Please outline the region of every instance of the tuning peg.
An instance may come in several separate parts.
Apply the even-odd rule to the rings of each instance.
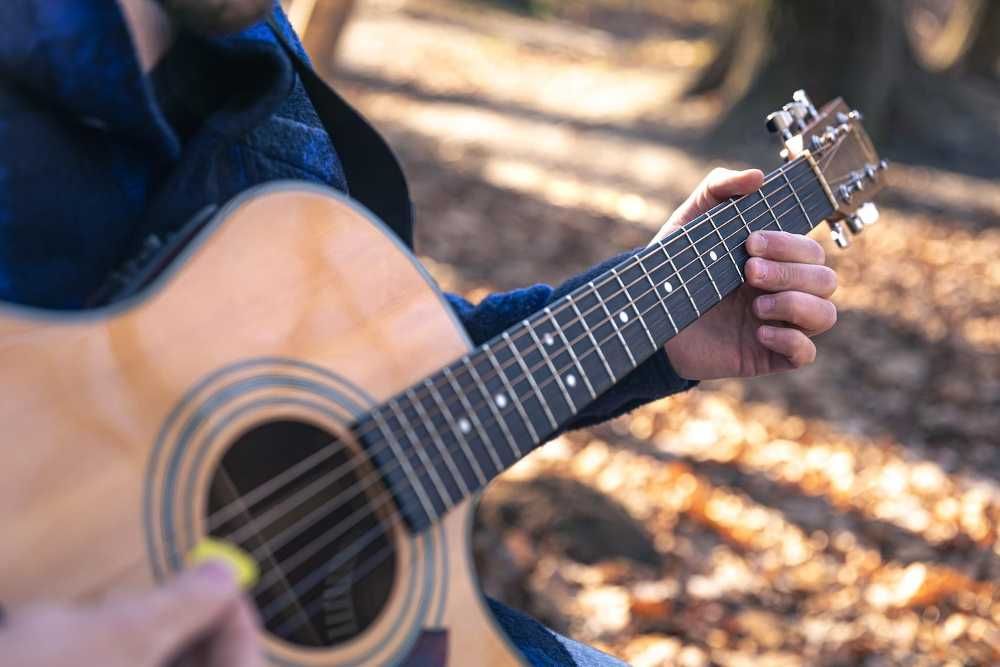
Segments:
[[[848,118],[859,122],[863,120],[863,114],[857,110],[853,110],[848,113]]]
[[[885,159],[880,159],[879,163],[877,168],[881,171],[885,171],[888,167],[889,165],[889,161]]]
[[[855,215],[863,224],[865,226],[873,225],[879,218],[880,214],[876,206],[872,202],[867,202],[859,207]]]
[[[816,120],[819,116],[818,111],[802,88],[794,92],[792,96],[793,102],[801,104],[805,109],[810,120]]]
[[[850,239],[846,231],[840,222],[828,222],[831,229],[831,236],[837,246],[842,249],[849,247],[850,243]]]
[[[877,167],[869,163],[864,169],[864,173],[865,177],[874,182],[877,176]]]
[[[803,131],[806,128],[808,116],[808,110],[805,105],[799,102],[791,102],[783,106],[783,110],[787,112],[792,116],[794,128],[799,132]]]
[[[856,235],[861,233],[864,231],[865,225],[858,215],[852,215],[845,218],[846,225],[850,229],[851,233]]]
[[[852,198],[853,192],[852,188],[845,184],[846,185],[841,185],[838,189],[838,193],[841,200],[845,203],[850,203]]]
[[[783,139],[787,141],[793,137],[793,132],[788,128],[793,124],[794,120],[792,116],[789,112],[783,110],[771,113],[767,117],[767,121],[766,126],[770,133],[780,133]]]

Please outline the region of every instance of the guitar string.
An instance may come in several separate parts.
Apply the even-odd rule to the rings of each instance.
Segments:
[[[236,516],[242,511],[235,503],[231,503],[228,506],[221,508],[212,514],[208,519],[210,528],[216,527]],[[271,494],[270,488],[274,486],[280,487],[284,484],[273,484],[278,480],[275,478],[261,485],[249,493],[246,500],[251,504],[256,504],[259,500],[264,498]],[[303,464],[309,461],[314,464],[319,463],[335,453],[334,452],[321,456],[319,455],[328,450],[324,449],[293,466],[294,468],[305,467]],[[599,302],[598,304],[588,310],[580,317],[576,317],[565,324],[566,327],[571,326],[582,320],[585,322],[585,317],[602,306]],[[692,240],[691,243],[692,250],[698,255],[696,244],[711,236],[713,232],[718,229],[718,225],[713,225],[713,229],[707,230],[705,235],[699,237],[697,241]],[[569,307],[567,304],[562,304],[556,308],[552,309],[551,313],[549,317],[554,326],[562,326],[554,318],[555,315]],[[378,426],[373,426],[366,430],[357,432],[356,436],[363,437],[371,433],[379,431]],[[699,258],[694,259],[678,269],[675,266],[675,273],[671,275],[680,275],[682,271],[697,262]],[[703,227],[705,223],[711,221],[711,216],[691,226],[689,233]],[[783,174],[781,169],[774,172],[770,178],[766,180],[762,186],[775,181]],[[534,343],[524,351],[524,354],[529,354],[534,351],[544,354],[543,350]],[[601,287],[613,281],[615,278],[607,278],[600,283],[593,285],[595,289],[591,289],[589,293],[596,293],[596,287]],[[733,222],[742,217],[742,213],[737,209],[738,215],[731,217],[721,224],[722,227]],[[482,378],[483,383],[496,377],[500,373],[493,371],[486,374],[486,377]],[[640,253],[630,258],[621,266],[615,268],[625,271],[632,267],[623,265],[637,258]],[[673,239],[673,234],[659,243],[661,248],[665,248]],[[523,330],[511,335],[511,341],[517,340],[525,335]],[[516,358],[510,362],[501,365],[500,370],[504,370],[516,364]],[[459,407],[457,404],[453,402],[445,402],[445,407],[449,409]],[[626,287],[631,287],[645,280],[645,276],[631,283]],[[670,262],[662,262],[651,270],[653,271],[658,270]],[[474,405],[474,409],[478,409],[484,405],[486,401],[479,401]],[[790,198],[786,195],[783,199],[778,201],[773,205],[780,205]],[[757,216],[747,223],[747,225],[757,220],[762,216],[767,215],[767,212]],[[627,290],[620,290],[608,298],[613,299]],[[762,194],[762,199],[751,206],[750,209],[762,203],[766,203]],[[609,320],[605,319],[595,326],[601,326]],[[636,298],[641,298],[653,290],[649,290]],[[578,337],[571,342],[570,345],[574,344],[582,338]],[[511,382],[516,383],[525,378],[519,377]],[[578,299],[589,294],[585,292],[576,297]],[[414,392],[418,398],[426,398],[426,393],[422,396]],[[738,200],[733,200],[729,205],[734,205]],[[464,374],[471,377],[471,374],[466,370]],[[788,186],[783,186],[776,192],[779,192]],[[791,162],[790,165],[785,165],[791,172]],[[530,370],[535,370],[542,365],[538,365]],[[371,451],[369,455],[374,455],[378,452]],[[283,478],[288,471],[278,476]],[[394,435],[401,435],[398,431],[394,431]],[[714,246],[709,250],[713,249],[719,245],[724,245],[721,243]],[[732,234],[724,240],[732,239]],[[694,277],[700,276],[704,271],[695,275]],[[679,288],[687,285],[682,282]],[[725,246],[728,254],[732,252]],[[713,266],[719,262],[712,262]],[[800,162],[797,164],[804,164],[804,162]],[[312,460],[315,455],[316,459]],[[795,182],[799,182],[798,178]],[[254,498],[250,498],[252,494]]]
[[[738,278],[729,284],[724,288],[728,291],[732,287],[736,286],[742,283],[742,279]],[[356,549],[359,545],[362,549],[370,540],[366,540],[363,536],[360,541],[356,542],[354,548]],[[384,493],[383,498],[378,500],[377,505],[381,506],[385,500],[391,497],[391,493]],[[281,566],[283,570],[288,571],[289,564],[286,560]],[[659,303],[643,313],[644,314],[648,313],[654,310],[658,309]],[[342,530],[346,527],[342,523],[337,526],[336,530]],[[707,284],[695,293],[699,293],[705,289],[710,289]],[[325,569],[328,571],[335,568],[331,564]],[[785,217],[792,211],[787,211],[780,217]],[[330,539],[328,534],[318,539],[322,540],[325,538]],[[270,587],[274,583],[267,583],[265,590]],[[269,540],[267,543],[273,547],[273,540]],[[258,588],[266,583],[262,581],[258,586]],[[312,554],[310,552],[303,557],[308,557]],[[298,590],[300,584],[296,584],[295,588]],[[293,570],[298,565],[291,566]],[[347,521],[350,521],[352,517],[348,517]],[[281,545],[275,548],[281,549]],[[352,491],[356,489],[350,489],[347,491]],[[370,506],[365,509],[371,509]],[[611,336],[606,340],[610,340]],[[353,521],[350,525],[353,526]]]
[[[289,595],[302,597],[314,589],[317,577],[327,577],[369,545],[375,539],[383,534],[384,526],[380,525],[370,530],[364,535],[352,542],[346,551],[338,552],[338,556],[324,567],[294,584],[294,591],[273,600],[262,612],[263,617],[270,621],[274,619],[276,614],[282,613],[289,608],[285,601]],[[312,549],[305,554],[306,559],[325,543],[335,538],[344,531],[345,527],[342,523],[333,529],[333,535],[330,530],[311,544]],[[280,565],[284,572],[293,571],[299,563],[293,566],[288,560]],[[725,286],[726,291],[739,285],[743,281],[738,277]],[[382,505],[391,494],[385,493],[382,498],[376,500],[378,506]],[[356,521],[352,521],[347,528],[353,527]],[[351,578],[352,583],[357,579],[357,575]],[[385,558],[376,556],[377,560],[381,561]],[[265,590],[274,584],[268,583]],[[360,512],[355,512],[355,520]],[[264,584],[262,581],[257,588]],[[372,562],[372,567],[377,563]],[[343,581],[342,576],[338,581]],[[387,550],[382,549],[380,553]]]
[[[289,593],[300,598],[313,590],[317,584],[362,551],[378,537],[384,534],[384,526],[380,525],[369,530],[365,535],[351,543],[346,552],[340,551],[334,561],[325,565],[312,574],[302,578],[293,585],[294,591]],[[346,584],[348,586],[363,578],[367,573],[386,559],[395,549],[395,545],[390,543],[366,559],[361,571],[353,571]],[[265,623],[269,623],[279,614],[288,609],[288,605],[277,606],[283,600],[280,595],[261,611]],[[274,631],[281,637],[287,632],[292,632],[302,626],[302,622],[289,626],[294,617]],[[305,613],[306,623],[318,604],[323,604],[321,599],[308,606]],[[738,277],[724,286],[727,292],[744,282]],[[384,497],[392,494],[385,493],[379,501],[379,507],[385,501]],[[337,580],[338,586],[342,586],[343,576]],[[281,564],[287,573],[287,565],[287,561]],[[707,284],[697,291],[708,289]],[[655,306],[644,312],[655,310]],[[342,529],[342,525],[338,525],[336,530]],[[274,584],[268,584],[265,590]]]
[[[781,179],[786,172],[790,172],[797,167],[806,164],[805,159],[799,158],[783,165],[771,173],[763,182],[760,189],[755,193],[748,193],[747,197],[758,193],[767,185]],[[713,216],[709,215],[710,211],[696,217],[694,220],[684,225],[687,229],[687,234],[702,228],[707,224],[713,222]],[[600,283],[596,283],[592,286],[586,285],[586,291],[577,296],[577,299],[584,297],[597,292],[597,288],[603,287],[614,280],[614,278],[603,278]],[[666,238],[657,242],[662,247],[666,247],[678,239],[679,234],[682,230],[679,227]],[[551,309],[549,320],[556,324],[554,317],[558,314],[566,309],[572,307],[567,303],[562,303]],[[742,197],[738,199],[731,199],[728,204],[716,211],[715,216],[736,207],[737,202],[741,201],[746,197]],[[624,271],[633,267],[625,265],[635,260],[637,256],[633,256],[625,260],[622,265],[616,268]],[[723,226],[729,224],[738,218],[740,212],[737,207],[737,215],[730,218],[723,223]],[[511,336],[512,340],[517,340],[525,334],[525,331],[520,331]],[[417,394],[419,398],[426,398],[425,390],[419,389]],[[712,230],[707,230],[707,233],[698,239],[700,242],[712,234]],[[226,513],[229,508],[220,508],[213,515]],[[485,378],[485,381],[497,376],[497,372],[492,372]],[[694,263],[690,262],[676,271],[679,272]],[[579,318],[568,321],[567,326],[575,324]],[[600,306],[598,305],[583,314],[588,315]],[[764,203],[763,194],[761,201],[754,203],[751,207]],[[779,192],[787,186],[783,186],[774,192]],[[536,348],[529,348],[526,352],[530,352]],[[371,431],[378,430],[375,426]],[[229,519],[221,519],[221,521],[225,521]],[[235,514],[239,513],[238,508]],[[468,375],[468,370],[464,372]],[[612,298],[618,294],[616,293]]]
[[[210,529],[217,527],[226,521],[230,520],[235,514],[228,507],[221,509],[214,513],[209,518],[209,523]],[[343,445],[340,449],[329,447],[323,449],[307,458],[310,463],[318,463],[343,450]],[[246,496],[246,503],[251,506],[260,501],[256,496],[261,495],[256,488]],[[285,470],[279,477],[282,483],[279,485],[272,485],[270,481],[261,486],[283,486],[289,470]],[[368,452],[370,457],[375,456],[379,453],[385,450],[388,445],[384,445]],[[762,213],[746,222],[746,227],[762,218],[767,217],[768,213]],[[312,490],[312,487],[322,480],[316,480],[297,494],[300,496]],[[699,260],[692,260],[676,271],[677,275],[678,274]],[[526,376],[522,375],[510,380],[511,384],[518,384],[524,380]],[[637,301],[648,294],[654,291],[652,288],[646,290],[632,301]],[[601,326],[610,321],[611,318],[605,318],[591,327],[594,328]],[[292,467],[298,472],[299,469],[305,468],[305,461],[301,461]],[[671,263],[669,260],[661,263],[652,269],[653,272]],[[574,345],[584,338],[587,334],[583,334],[570,342],[570,346]],[[791,199],[793,195],[789,195],[774,204],[778,206]],[[723,241],[727,241],[740,233],[744,230],[740,230],[723,238]],[[536,371],[546,364],[544,361],[529,369],[529,371]],[[629,284],[628,287],[632,287],[641,282],[645,282],[645,276]],[[706,273],[707,267],[695,274],[692,278],[696,278]],[[392,468],[387,468],[383,469],[383,473],[391,472],[402,464],[398,464]],[[588,310],[586,314],[590,314],[602,306],[598,305]],[[478,402],[472,409],[477,409],[481,408],[484,402]],[[457,451],[453,447],[448,449],[449,455]],[[544,382],[542,386],[546,386],[554,380],[550,379]],[[736,220],[735,216],[722,225],[728,224]],[[619,290],[612,298],[625,292],[625,290]],[[456,406],[453,402],[445,406],[450,408]],[[501,368],[508,368],[515,364],[506,364]],[[362,437],[369,433],[361,432],[357,434]],[[398,436],[403,435],[397,431],[392,434]],[[722,245],[722,243],[716,243],[712,248]],[[722,261],[712,262],[712,266],[714,266]],[[708,237],[707,235],[700,238],[699,242]],[[571,325],[579,320],[575,320],[567,324]],[[581,360],[586,358],[590,354],[582,356]],[[250,498],[250,494],[255,494],[255,498]],[[262,496],[267,497],[271,493],[266,493]],[[528,355],[533,350],[527,350]],[[509,414],[510,411],[505,411],[504,414]],[[682,281],[682,286],[687,284]],[[540,352],[539,348],[533,348]],[[566,368],[560,370],[565,372]],[[321,452],[326,453],[321,456]],[[269,510],[267,514],[272,513]],[[437,457],[439,461],[441,457]],[[263,519],[266,517],[259,517]]]
[[[297,599],[300,606],[302,598],[310,593],[328,577],[329,573],[341,567],[361,553],[380,536],[385,534],[387,539],[391,540],[385,527],[381,524],[368,530],[364,535],[354,540],[346,550],[340,550],[333,560],[293,584],[293,590],[277,597],[260,611],[265,626],[286,611]],[[374,554],[367,557],[360,571],[352,572],[345,583],[343,577],[337,579],[335,584],[339,587],[350,586],[358,581],[383,562],[396,550],[396,545],[392,541]],[[306,606],[304,613],[297,613],[287,622],[274,631],[277,636],[286,636],[306,623],[311,623],[310,617],[322,607],[324,600],[320,599]],[[743,282],[737,279],[727,285],[726,289],[737,286]],[[305,619],[295,623],[291,621],[300,615]],[[281,566],[286,573],[289,571],[284,561]],[[378,505],[385,503],[382,497]],[[381,494],[387,496],[392,494]]]
[[[327,487],[342,476],[351,472],[358,466],[355,463],[350,470],[344,470],[345,465],[335,473],[326,475],[312,482],[304,488],[297,492],[291,497],[266,512],[261,516],[256,518],[255,525],[248,525],[232,536],[241,541],[247,537],[242,534],[245,532],[252,532],[255,527],[259,527],[262,522],[270,522],[274,515],[279,514],[290,504],[299,504],[299,501],[305,496],[311,495],[316,490],[315,486]],[[444,448],[441,456],[433,455],[433,462],[438,463],[443,460],[444,454],[455,454],[458,450],[453,446]],[[400,464],[396,464],[395,466],[382,469],[381,473],[386,474],[398,468]],[[417,477],[417,481],[421,481],[430,472],[429,468],[425,468],[423,473]],[[371,478],[367,483],[362,485],[365,488],[374,483],[377,478]],[[410,483],[411,491],[415,490],[414,484],[412,479],[406,478]],[[346,493],[355,489],[347,489],[338,496],[337,500]],[[658,301],[650,310],[657,309],[661,305]],[[291,526],[285,534],[298,528],[298,526]],[[555,379],[553,378],[545,382],[542,382],[544,387]],[[781,216],[785,217],[795,209],[790,209]],[[603,343],[613,338],[616,334],[611,334]],[[582,358],[587,358],[593,351],[584,354]],[[515,378],[514,383],[520,382],[523,378]],[[764,215],[753,218],[752,223]],[[289,538],[293,537],[300,531],[295,531]],[[571,366],[565,366],[561,371],[571,368]],[[580,336],[574,342],[581,340],[584,336]],[[504,414],[509,415],[511,411],[507,410]],[[705,285],[702,289],[708,289],[709,285]],[[701,294],[701,290],[698,290],[695,294]],[[700,275],[705,272],[702,271],[695,275]],[[308,522],[309,516],[304,519]],[[331,481],[330,477],[335,477]],[[446,499],[442,496],[442,501]],[[310,526],[314,521],[309,523]],[[730,238],[736,234],[732,234]],[[646,293],[653,291],[649,290]]]

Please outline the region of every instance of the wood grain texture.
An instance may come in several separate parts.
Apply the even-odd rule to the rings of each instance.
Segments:
[[[305,360],[330,369],[382,401],[467,351],[467,342],[431,284],[383,229],[350,204],[316,188],[287,184],[262,190],[224,212],[155,286],[125,306],[77,315],[62,315],[0,306],[0,413],[3,472],[0,500],[5,529],[0,544],[0,602],[13,614],[21,604],[41,599],[90,599],[118,589],[149,587],[155,580],[145,539],[142,506],[151,449],[169,413],[198,381],[216,370],[248,358],[276,356]],[[444,627],[449,628],[449,665],[507,665],[518,661],[486,610],[474,579],[467,543],[471,511],[467,502],[450,513],[434,533],[445,556],[434,565],[435,576],[446,578],[447,587],[438,587]],[[302,651],[268,639],[271,655],[303,665],[346,665],[359,646],[404,644],[417,636],[419,628],[389,628],[377,621],[363,637],[342,649]],[[406,560],[401,576],[419,580],[426,571],[409,571]]]

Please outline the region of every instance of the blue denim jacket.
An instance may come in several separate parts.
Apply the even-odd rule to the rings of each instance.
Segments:
[[[263,22],[237,34],[208,40],[185,37],[150,78],[142,73],[116,0],[6,0],[0,4],[0,257],[0,300],[53,308],[80,308],[113,269],[132,253],[148,230],[177,227],[208,204],[220,204],[249,187],[268,181],[291,178],[323,183],[346,192],[349,187],[335,149],[337,136],[329,137],[271,29]],[[446,295],[474,342],[482,343],[601,272],[601,266],[556,288],[540,285],[489,296],[476,306],[455,295]],[[589,407],[571,426],[575,427],[607,419],[651,400],[688,388],[692,384],[678,377],[661,351]],[[185,106],[184,89],[198,75],[219,88],[217,99]],[[301,54],[301,47],[277,4],[278,25]]]

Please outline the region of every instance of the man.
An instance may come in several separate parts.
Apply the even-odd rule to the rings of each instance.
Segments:
[[[0,7],[0,147],[0,299],[50,308],[80,308],[107,291],[107,275],[134,254],[148,236],[169,234],[207,205],[219,205],[250,186],[274,179],[295,178],[319,182],[354,195],[381,214],[404,239],[409,231],[405,184],[383,192],[400,206],[387,206],[371,185],[390,181],[395,162],[342,103],[318,100],[315,83],[299,61],[304,55],[280,9],[263,0],[6,0]],[[587,408],[570,428],[608,419],[644,403],[687,388],[700,379],[762,375],[812,363],[817,349],[809,338],[832,327],[837,313],[829,299],[837,283],[816,242],[775,232],[757,233],[748,240],[747,284],[667,344],[665,348]],[[88,608],[51,606],[14,611],[0,632],[0,665],[43,667],[70,664],[158,666],[197,643],[192,660],[211,666],[256,664],[253,614],[222,569],[187,574],[160,590]],[[482,342],[541,308],[603,269],[599,266],[555,289],[542,285],[491,296],[476,306],[449,294],[449,300],[474,342]],[[521,614],[491,602],[504,628],[532,664],[615,664],[612,658],[555,635]],[[720,201],[756,190],[763,180],[760,171],[731,172],[714,170],[669,220],[661,236]],[[259,19],[273,10],[276,21],[270,26]],[[369,167],[376,153],[386,169]],[[187,606],[200,608],[190,615],[175,612]]]

